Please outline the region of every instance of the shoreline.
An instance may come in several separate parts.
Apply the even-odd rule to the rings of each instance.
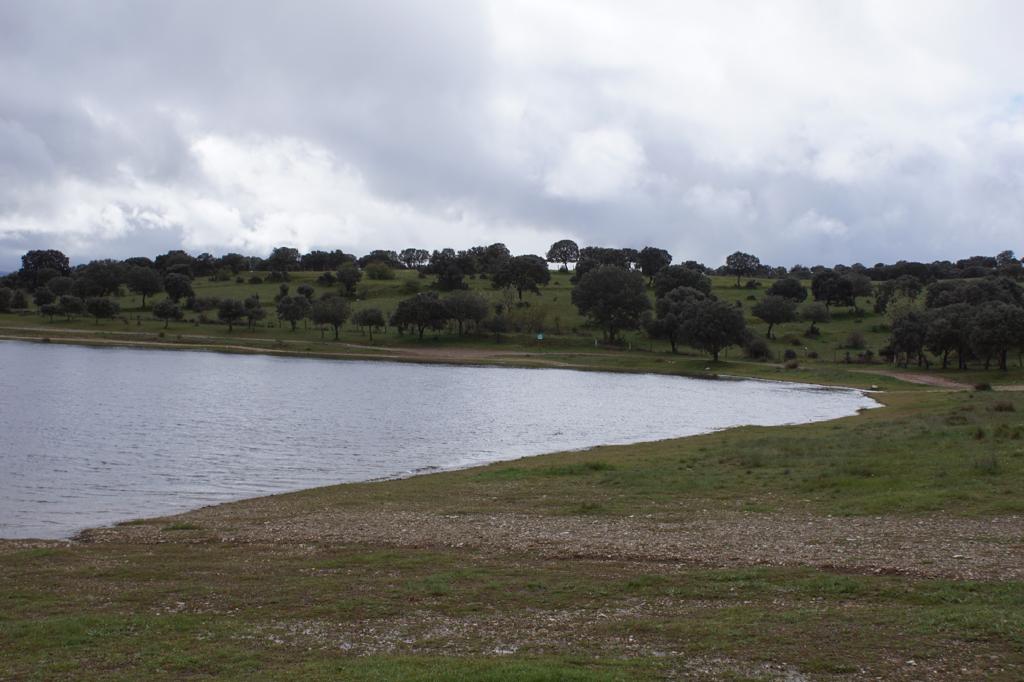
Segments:
[[[823,423],[851,417],[887,406],[872,391],[854,387],[829,385],[792,381],[778,381],[766,378],[728,375],[699,376],[639,370],[610,371],[599,367],[567,367],[465,362],[422,362],[407,358],[403,364],[444,365],[460,367],[578,371],[660,376],[694,380],[710,379],[720,381],[751,381],[805,389],[857,393],[871,401],[870,405],[858,407],[851,413],[819,420],[793,421],[770,425],[736,424],[685,435],[625,442],[614,441],[573,448],[565,448],[492,460],[440,465],[430,465],[407,471],[365,479],[335,482],[227,499],[198,506],[181,507],[164,512],[156,511],[140,516],[132,516],[102,524],[81,527],[57,538],[35,536],[23,537],[0,537],[0,543],[23,542],[80,542],[80,537],[92,531],[101,531],[148,520],[176,517],[222,506],[307,492],[356,485],[401,481],[416,477],[481,469],[497,464],[507,464],[573,453],[584,453],[607,447],[633,447],[670,442],[679,442],[711,434],[752,427],[771,428],[784,428]],[[175,344],[164,344],[164,348],[131,343],[82,343],[77,340],[61,340],[63,345],[71,345],[89,348],[122,348],[130,350],[179,350],[193,352],[218,352],[215,348],[194,347],[183,348]],[[315,354],[270,353],[223,351],[232,354],[259,354],[276,357],[322,360],[397,362],[391,358],[369,357],[321,357]],[[0,341],[53,343],[37,339],[8,338],[0,336]]]

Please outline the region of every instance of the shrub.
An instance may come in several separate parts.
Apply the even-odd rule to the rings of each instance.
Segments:
[[[254,275],[249,278],[248,283],[254,285],[258,285],[263,283],[263,279],[261,277]]]
[[[791,370],[799,368],[799,363],[795,360],[790,360],[785,363],[784,367]]]
[[[751,279],[747,281],[744,285],[746,289],[753,289],[760,288],[762,285],[760,281]]]
[[[795,351],[791,349],[786,349],[784,353],[784,360],[794,360],[798,357]]]
[[[990,383],[983,382],[981,383],[975,384],[974,389],[977,391],[991,391],[992,387]]]
[[[744,349],[747,357],[756,360],[765,360],[771,357],[771,351],[769,345],[765,339],[758,337],[753,337],[745,344]]]
[[[369,280],[390,280],[395,279],[395,272],[386,264],[378,261],[374,261],[365,266],[364,271]]]
[[[267,282],[286,282],[290,281],[290,274],[286,271],[272,271],[267,277]]]
[[[865,348],[866,344],[864,336],[860,331],[852,331],[847,337],[844,346],[846,348],[860,350]]]
[[[816,359],[820,356],[819,355],[816,351],[811,351],[807,353],[807,357],[811,359]]]
[[[1013,403],[1008,401],[998,401],[993,405],[992,410],[998,412],[1015,412],[1015,407]]]
[[[242,276],[238,276],[235,278],[235,282],[238,284],[242,284],[244,283],[244,279]]]
[[[422,286],[420,282],[416,280],[407,280],[403,282],[401,289],[403,294],[412,295],[416,294],[421,290]]]
[[[316,282],[322,286],[332,286],[337,283],[337,278],[333,273],[329,272],[324,272],[317,278]]]

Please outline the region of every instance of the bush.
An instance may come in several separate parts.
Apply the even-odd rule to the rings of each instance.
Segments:
[[[790,360],[785,363],[784,367],[791,370],[799,368],[799,363],[795,360]]]
[[[811,359],[816,359],[820,356],[819,355],[816,351],[811,351],[807,353],[807,357]]]
[[[843,347],[857,350],[861,350],[865,348],[866,342],[863,334],[858,331],[852,331],[847,337]]]
[[[744,350],[748,358],[756,360],[765,360],[771,357],[771,351],[769,345],[766,340],[760,337],[754,337],[745,344]]]
[[[374,261],[365,266],[364,271],[369,280],[390,280],[395,279],[395,273],[389,266],[384,263],[378,261]]]
[[[752,301],[756,301],[757,299],[757,297],[755,295],[751,294],[746,297],[746,300]]]
[[[975,384],[974,389],[977,391],[991,391],[992,387],[990,383],[983,382],[981,383]]]
[[[276,283],[279,282],[286,282],[290,281],[290,274],[286,271],[271,271],[267,278],[267,281]]]
[[[261,277],[254,275],[249,278],[248,283],[254,285],[258,285],[263,283],[263,279]]]
[[[751,279],[746,282],[744,286],[747,289],[753,289],[760,288],[762,285],[760,281]]]
[[[242,276],[238,276],[235,278],[235,282],[238,284],[242,284],[244,283],[244,279]]]
[[[794,360],[798,357],[795,351],[791,349],[786,349],[783,356],[785,360]]]
[[[316,280],[319,285],[324,286],[330,287],[337,283],[337,278],[333,273],[329,272],[324,272]]]
[[[421,290],[422,286],[420,282],[416,280],[407,280],[403,282],[401,289],[403,294],[412,295],[416,294]]]
[[[992,410],[998,412],[1015,412],[1015,407],[1013,403],[1008,401],[998,401],[993,405]]]

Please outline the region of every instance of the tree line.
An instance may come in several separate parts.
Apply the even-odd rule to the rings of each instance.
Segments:
[[[74,267],[60,250],[33,250],[22,256],[22,269],[0,278],[0,311],[27,309],[29,295],[41,315],[72,317],[86,313],[97,320],[117,317],[121,306],[111,298],[125,288],[141,297],[143,310],[147,299],[165,292],[166,297],[153,306],[152,315],[167,325],[192,309],[204,322],[211,313],[231,331],[242,322],[251,330],[268,314],[257,294],[242,300],[195,296],[194,278],[280,283],[272,309],[294,331],[301,322],[333,330],[335,339],[347,321],[370,334],[390,327],[422,338],[426,331],[454,327],[460,336],[469,331],[493,332],[497,338],[512,327],[511,313],[527,293],[537,294],[550,281],[552,265],[572,272],[572,303],[609,344],[619,343],[623,332],[643,329],[649,337],[666,340],[674,353],[682,345],[705,351],[716,360],[726,347],[743,346],[751,358],[767,356],[767,345],[748,329],[741,307],[718,299],[712,292],[710,274],[735,277],[735,287],[758,288],[762,277],[775,278],[765,295],[751,307],[751,313],[767,325],[764,336],[771,340],[775,325],[803,320],[809,323],[805,336],[816,337],[836,306],[858,310],[857,300],[873,296],[873,310],[891,317],[890,343],[879,352],[899,364],[931,365],[930,353],[945,369],[953,358],[961,369],[974,359],[1005,369],[1011,352],[1024,346],[1024,296],[1017,281],[1024,275],[1024,267],[1011,251],[953,262],[879,264],[785,269],[763,265],[755,255],[736,251],[715,269],[692,260],[675,265],[669,251],[651,246],[640,249],[580,246],[568,239],[554,242],[545,255],[512,255],[502,243],[462,250],[375,250],[359,258],[341,251],[300,253],[291,247],[276,247],[266,259],[230,254],[217,258],[172,250],[153,259],[97,260]],[[375,307],[351,310],[361,279],[391,279],[400,268],[434,277],[432,291],[421,291],[414,281],[406,281],[408,296],[389,314]],[[498,305],[468,288],[467,277],[482,277],[512,296]],[[333,289],[318,297],[307,283],[290,292],[290,273],[304,270],[321,271],[316,283]]]

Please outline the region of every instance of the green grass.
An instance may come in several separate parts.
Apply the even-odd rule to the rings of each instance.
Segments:
[[[1024,429],[1014,417],[1024,410],[1024,393],[908,391],[881,396],[887,406],[841,420],[788,427],[745,427],[694,437],[623,446],[608,446],[499,463],[474,469],[415,477],[403,480],[318,489],[277,497],[282,516],[310,506],[425,508],[440,513],[486,512],[491,509],[536,514],[562,515],[571,509],[620,517],[642,512],[683,519],[693,509],[710,505],[753,511],[806,511],[822,514],[849,515],[946,513],[961,516],[1024,513],[1024,498],[1018,494],[1024,475]],[[1005,402],[1015,406],[1015,413],[996,409]]]
[[[1019,679],[1024,659],[1024,585],[1018,581],[953,581],[886,575],[849,575],[806,567],[711,568],[624,560],[544,559],[527,550],[493,555],[454,547],[405,548],[308,542],[268,544],[216,538],[212,530],[186,519],[134,519],[124,529],[155,532],[155,544],[0,544],[0,679],[136,679],[143,677],[251,679],[451,679],[482,680],[643,679],[702,674],[703,666],[719,679],[759,679],[770,664],[814,676],[927,677],[927,666],[956,662],[945,674],[970,678]],[[559,274],[541,297],[529,296],[532,309],[544,307],[551,326],[541,345],[528,334],[509,335],[499,347],[488,337],[376,335],[370,350],[320,340],[319,331],[265,326],[229,334],[222,325],[178,323],[164,331],[129,296],[121,301],[129,322],[47,321],[36,315],[0,315],[0,334],[65,341],[164,343],[174,347],[245,350],[357,356],[388,348],[496,348],[534,351],[536,355],[482,361],[616,371],[735,375],[883,388],[886,408],[831,422],[791,427],[747,427],[691,438],[563,453],[402,480],[315,489],[260,501],[260,524],[332,509],[421,511],[428,514],[509,513],[590,519],[636,515],[683,522],[697,510],[760,514],[985,516],[1023,513],[1024,393],[933,391],[840,362],[842,341],[856,328],[874,349],[887,337],[877,316],[838,314],[817,340],[804,339],[803,324],[781,325],[772,350],[798,349],[800,369],[744,361],[734,350],[716,366],[698,354],[675,355],[637,334],[627,335],[631,350],[594,349],[594,336],[570,306],[568,277]],[[392,281],[367,283],[357,304],[393,309],[409,272]],[[277,286],[196,281],[197,294],[242,297],[255,292],[269,305]],[[1022,382],[1019,368],[1008,372],[935,372],[968,383]],[[716,294],[750,309],[749,292],[716,277]],[[357,330],[345,329],[344,343],[371,345]],[[486,282],[471,280],[473,286],[498,299]],[[298,273],[291,290],[313,275]]]
[[[885,366],[858,364],[859,351],[845,348],[847,338],[855,331],[863,335],[867,348],[876,352],[887,342],[886,319],[872,312],[870,297],[858,301],[859,310],[834,309],[832,322],[820,324],[821,337],[806,338],[806,322],[777,325],[771,345],[772,362],[747,362],[738,348],[727,349],[720,364],[711,365],[709,357],[685,348],[680,356],[669,353],[668,343],[650,340],[639,331],[624,334],[625,346],[617,350],[594,346],[602,333],[589,327],[572,304],[570,274],[555,273],[541,295],[525,294],[526,308],[514,308],[512,315],[521,321],[521,330],[504,335],[499,345],[492,336],[476,332],[459,338],[453,328],[428,335],[421,341],[411,334],[399,335],[393,330],[375,334],[372,343],[366,334],[348,324],[341,333],[342,347],[316,329],[300,325],[295,332],[277,323],[273,301],[279,285],[265,282],[257,285],[195,279],[196,295],[239,298],[258,294],[268,314],[253,332],[245,329],[244,323],[229,334],[226,326],[216,322],[216,312],[207,312],[208,323],[191,311],[186,311],[187,320],[171,323],[166,331],[162,322],[151,318],[152,306],[162,295],[147,300],[147,310],[141,310],[141,298],[130,294],[120,298],[123,319],[95,323],[87,318],[50,320],[34,313],[0,314],[0,334],[58,341],[69,337],[107,342],[156,343],[205,348],[250,347],[260,351],[317,354],[343,353],[368,356],[389,347],[438,349],[479,348],[537,352],[538,358],[504,359],[504,363],[569,366],[624,371],[704,374],[706,366],[713,373],[858,386],[898,387],[899,381],[860,372]],[[433,280],[409,271],[398,271],[395,280],[363,280],[352,308],[377,307],[389,314],[408,293],[409,285],[427,289]],[[742,306],[753,333],[763,334],[767,327],[749,312],[773,281],[760,279],[760,289],[736,288],[734,278],[713,277],[714,294],[721,299]],[[1019,366],[1006,373],[975,368],[967,372],[932,369],[935,373],[972,384],[984,381],[993,383],[1024,382],[1024,371]],[[466,283],[496,303],[508,301],[506,292],[493,289],[487,279],[473,278]],[[337,288],[320,286],[315,280],[319,273],[296,272],[289,283],[293,294],[300,284],[312,284],[318,295]],[[787,348],[797,353],[799,368],[786,370],[779,362]],[[544,328],[545,340],[536,341],[533,329]],[[845,362],[848,351],[852,363]]]
[[[54,556],[0,551],[0,676],[27,679],[64,676],[124,679],[161,674],[177,677],[347,677],[351,679],[628,679],[659,676],[678,669],[692,656],[712,656],[749,662],[788,661],[804,672],[840,672],[849,666],[883,670],[892,651],[911,652],[923,660],[942,657],[944,647],[967,640],[976,653],[1018,660],[1024,648],[1024,588],[1020,583],[915,580],[906,578],[837,575],[809,569],[754,568],[734,570],[640,568],[623,562],[546,562],[522,555],[493,558],[415,549],[372,551],[356,547],[239,547],[226,544],[85,547]]]

